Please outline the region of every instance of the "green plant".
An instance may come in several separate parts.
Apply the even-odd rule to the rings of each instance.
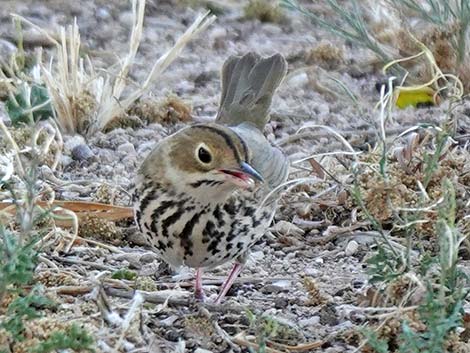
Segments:
[[[256,353],[266,353],[267,342],[269,339],[275,337],[277,333],[279,328],[279,324],[274,318],[270,317],[259,317],[250,311],[246,312],[250,325],[250,327],[254,332],[256,336],[256,342],[258,346]],[[250,352],[254,352],[253,351],[250,347]]]
[[[35,289],[24,295],[17,296],[8,306],[5,319],[0,322],[0,328],[4,328],[7,333],[8,331],[14,342],[20,342],[24,340],[25,322],[31,320],[41,317],[40,309],[52,305],[52,302],[41,294],[38,289]]]
[[[116,279],[135,280],[137,276],[137,274],[136,272],[125,269],[120,269],[112,274],[111,278]]]
[[[10,97],[7,101],[5,105],[6,110],[12,123],[17,126],[23,123],[26,124],[33,124],[38,121],[50,118],[53,116],[52,108],[48,94],[47,88],[41,85],[35,84],[30,85],[26,84],[21,85],[18,92]]]
[[[94,342],[93,338],[89,335],[87,331],[76,324],[72,324],[66,330],[53,332],[50,337],[36,346],[31,351],[31,353],[45,353],[54,352],[58,350],[70,349],[78,351],[83,351],[94,352],[93,346]]]
[[[39,135],[36,130],[40,128],[32,124],[24,128],[32,129],[30,145],[24,150],[20,150],[5,124],[0,119],[0,132],[5,138],[12,149],[7,155],[13,155],[16,163],[14,169],[2,175],[0,179],[0,193],[8,193],[16,210],[16,218],[3,223],[3,217],[9,217],[1,213],[0,233],[0,331],[8,337],[2,337],[2,342],[7,339],[11,348],[14,352],[16,345],[27,340],[26,331],[27,326],[34,325],[35,320],[44,316],[45,312],[51,310],[54,306],[50,299],[44,294],[40,286],[34,284],[33,275],[39,260],[41,230],[35,230],[35,224],[48,211],[42,209],[35,204],[40,191],[39,175],[38,171],[41,165],[41,154],[46,153],[54,134],[47,136],[50,131],[46,129],[46,136],[43,140],[43,145],[38,143]],[[71,326],[60,332],[51,332],[47,338],[39,342],[36,350],[43,353],[60,349],[90,349],[93,340],[83,329]],[[7,170],[13,166],[13,161],[7,158],[0,161],[7,164]]]

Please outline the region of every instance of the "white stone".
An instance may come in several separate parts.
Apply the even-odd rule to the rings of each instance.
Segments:
[[[225,38],[227,35],[227,31],[225,28],[221,27],[215,27],[210,31],[208,36],[211,42],[220,38]]]
[[[345,254],[348,256],[352,256],[357,253],[357,252],[359,248],[359,244],[354,240],[350,240],[345,249]]]
[[[193,352],[196,353],[212,353],[214,352],[205,349],[199,348],[198,348]]]
[[[304,271],[305,275],[313,277],[318,277],[320,275],[320,271],[314,268],[305,268]]]
[[[128,154],[134,154],[136,153],[135,148],[133,144],[129,142],[126,142],[118,146],[117,151],[121,153]]]
[[[299,325],[304,327],[318,325],[320,322],[320,317],[318,316],[312,316],[312,317],[300,320],[299,323]]]
[[[77,146],[82,144],[86,146],[86,142],[83,136],[79,135],[72,135],[74,136],[67,135],[69,136],[64,136],[64,147],[65,151],[69,154],[71,154],[71,151]]]
[[[307,73],[303,72],[296,74],[288,79],[286,83],[287,85],[292,87],[293,88],[298,88],[304,86],[308,84],[309,80]]]

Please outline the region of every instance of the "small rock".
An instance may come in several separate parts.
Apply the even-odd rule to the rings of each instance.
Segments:
[[[320,275],[320,271],[314,268],[305,268],[304,271],[305,275],[313,277],[318,277]]]
[[[153,150],[151,149],[155,146],[155,142],[153,141],[148,141],[150,142],[145,142],[138,146],[137,153],[140,156],[148,151]]]
[[[117,151],[124,154],[135,154],[136,152],[133,144],[129,142],[125,142],[117,147]]]
[[[267,23],[263,23],[262,25],[263,31],[266,31],[268,35],[269,34],[275,36],[280,35],[283,31],[283,30],[279,25],[275,24]]]
[[[264,257],[264,253],[261,249],[260,251],[255,251],[250,254],[250,256],[253,260],[258,261],[262,260]]]
[[[289,78],[286,83],[287,83],[287,85],[293,88],[297,88],[302,87],[308,84],[309,80],[307,73],[303,72],[296,74]]]
[[[336,309],[333,303],[328,303],[320,310],[319,315],[320,313],[320,318],[319,322],[323,325],[333,326],[338,324],[338,321]]]
[[[77,200],[80,194],[77,192],[69,191],[65,191],[61,193],[61,197],[65,200]]]
[[[65,168],[70,165],[73,161],[74,160],[70,157],[66,155],[62,154],[60,157],[60,164]]]
[[[115,258],[116,260],[123,261],[127,261],[132,269],[140,269],[142,265],[140,261],[141,255],[138,253],[125,253],[121,254],[118,254]]]
[[[287,298],[281,297],[276,297],[274,301],[274,307],[277,309],[284,309],[288,306],[289,302]]]
[[[154,253],[148,252],[149,253],[145,253],[140,257],[139,261],[142,263],[152,263],[155,259],[156,261],[157,257]]]
[[[350,240],[345,249],[345,254],[348,256],[352,256],[357,253],[357,252],[359,248],[359,244],[354,240]]]
[[[101,7],[96,10],[96,17],[102,20],[110,19],[111,17],[111,15],[107,8]]]
[[[79,161],[85,161],[90,159],[95,156],[93,152],[88,145],[84,144],[78,144],[80,145],[76,145],[71,151],[71,154],[73,159]]]
[[[318,104],[315,108],[314,110],[320,115],[328,115],[330,112],[329,104]]]
[[[290,260],[294,259],[297,255],[297,252],[292,252],[288,253],[285,257],[285,260]]]
[[[305,231],[293,224],[289,222],[285,221],[278,221],[271,229],[275,234],[282,235],[286,235],[301,236],[305,234]]]
[[[217,40],[219,40],[223,38],[226,38],[228,33],[227,31],[228,30],[223,27],[214,27],[209,33],[208,35],[209,41],[213,42]]]
[[[112,151],[105,149],[101,149],[98,153],[99,160],[102,164],[102,166],[112,163],[115,160],[115,156]]]
[[[14,44],[9,41],[2,39],[0,39],[0,55],[5,58],[8,58],[16,52],[17,48]]]
[[[319,257],[320,258],[316,258],[315,261],[314,259],[315,263],[319,264],[323,264],[324,262],[323,258]]]
[[[288,288],[285,288],[285,287],[272,284],[270,284],[265,286],[261,289],[261,291],[262,293],[267,294],[274,294],[279,293],[284,291],[288,291]]]
[[[83,136],[79,135],[75,135],[71,136],[64,136],[64,147],[65,151],[71,154],[73,149],[77,146],[80,145],[86,145],[86,142]]]
[[[177,319],[178,319],[178,316],[174,315],[172,315],[167,318],[162,320],[160,320],[160,324],[162,324],[164,326],[172,326]]]
[[[285,288],[289,288],[291,285],[291,281],[289,280],[280,280],[273,282],[273,285]]]
[[[308,327],[309,326],[318,325],[320,322],[320,317],[318,316],[313,316],[305,319],[303,319],[298,322],[300,326]]]
[[[212,353],[214,352],[205,349],[199,348],[198,348],[193,352],[196,353]]]

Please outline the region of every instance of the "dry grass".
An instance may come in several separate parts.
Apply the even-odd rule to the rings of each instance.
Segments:
[[[16,17],[44,34],[55,45],[55,60],[51,60],[49,65],[41,64],[42,78],[49,91],[51,99],[56,115],[56,119],[62,131],[68,133],[93,134],[104,129],[116,119],[122,117],[133,104],[147,92],[151,85],[179,55],[186,45],[190,41],[213,22],[215,18],[208,13],[198,16],[185,32],[178,38],[173,46],[156,60],[147,74],[144,82],[134,83],[128,77],[136,58],[142,37],[145,6],[145,0],[132,0],[133,20],[129,44],[129,51],[119,63],[119,70],[115,73],[101,70],[96,71],[92,62],[88,57],[82,58],[80,54],[81,42],[78,26],[76,22],[66,29],[61,27],[60,42],[49,36],[45,31],[24,18]]]

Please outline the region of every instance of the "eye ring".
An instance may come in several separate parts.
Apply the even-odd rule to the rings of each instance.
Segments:
[[[208,149],[203,146],[199,146],[197,150],[197,157],[200,162],[204,164],[210,164],[212,161],[212,156]]]

